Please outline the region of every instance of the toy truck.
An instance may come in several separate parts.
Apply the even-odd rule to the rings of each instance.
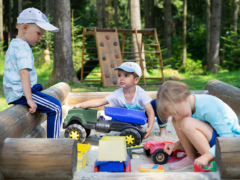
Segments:
[[[181,159],[185,157],[186,157],[186,155],[185,150],[179,149],[175,150],[170,156],[166,153],[164,151],[164,147],[166,143],[170,143],[171,144],[175,142],[167,141],[147,141],[149,142],[145,143],[143,147],[144,147],[145,155],[146,153],[147,157],[151,157],[151,158],[155,164],[160,164],[160,165],[164,164],[168,162],[172,162],[176,160],[177,159]]]
[[[79,143],[83,143],[90,134],[91,133],[91,129],[95,129],[97,131],[107,133],[111,131],[116,131],[121,132],[119,136],[126,136],[126,141],[127,147],[132,146],[139,145],[142,141],[145,135],[145,130],[140,126],[143,125],[147,122],[147,118],[144,111],[133,110],[120,108],[110,107],[105,107],[105,114],[113,119],[109,121],[101,118],[97,120],[97,110],[93,109],[84,109],[80,108],[74,109],[69,110],[68,114],[64,121],[63,125],[63,129],[65,129],[65,138],[71,138],[76,139]]]

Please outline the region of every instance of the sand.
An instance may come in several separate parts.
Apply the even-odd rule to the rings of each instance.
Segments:
[[[104,134],[106,133],[97,132],[94,130],[92,130],[90,135],[83,144],[88,144],[89,142],[92,146],[91,150],[88,154],[87,158],[87,162],[85,168],[77,171],[82,172],[93,172],[94,164],[95,161],[98,157],[99,145],[98,147],[99,141],[103,135],[108,136],[117,136],[121,133],[113,131],[109,133]],[[165,140],[172,141],[174,142],[178,140],[176,133],[172,125],[171,119],[168,123],[167,128],[167,136],[163,137],[160,137],[160,131],[157,122],[154,123],[154,126],[149,137],[148,138],[143,140],[142,143],[143,144],[149,141],[161,141]],[[137,169],[138,166],[143,163],[152,164],[154,164],[152,160],[146,156],[142,149],[138,149],[140,150],[133,150],[133,158],[131,159],[132,171],[133,172],[139,172]],[[169,171],[169,165],[172,163],[168,163],[164,165],[163,164],[164,170],[165,172]],[[102,115],[107,119],[105,120],[109,120],[112,118],[105,116],[105,115],[103,111],[99,111],[99,112],[98,116]],[[182,170],[183,171],[193,172],[192,167]],[[64,131],[66,131],[62,129],[61,132],[60,137],[64,137]],[[142,127],[147,128],[147,124],[146,124]]]

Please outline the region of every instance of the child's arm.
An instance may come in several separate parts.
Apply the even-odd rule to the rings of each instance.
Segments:
[[[108,104],[108,102],[106,98],[102,98],[100,99],[94,99],[86,101],[82,103],[75,104],[72,108],[94,108],[102,106]]]
[[[34,113],[36,111],[37,107],[36,103],[33,101],[32,97],[31,86],[29,73],[28,69],[21,69],[20,72],[21,82],[24,94],[27,100],[27,104],[30,106],[29,111],[30,113]]]
[[[150,136],[150,133],[153,127],[155,119],[155,116],[154,111],[152,107],[151,103],[147,103],[145,106],[145,109],[148,116],[148,128],[146,130],[146,134],[144,138],[144,139]]]

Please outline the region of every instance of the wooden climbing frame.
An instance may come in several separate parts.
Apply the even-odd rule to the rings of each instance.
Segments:
[[[139,64],[142,69],[142,77],[143,83],[138,84],[157,84],[165,82],[163,71],[163,66],[161,50],[157,35],[156,29],[143,29],[139,30],[129,29],[115,29],[117,28],[109,29],[104,29],[93,27],[88,28],[84,28],[83,31],[82,59],[82,67],[78,72],[81,82],[101,82],[105,86],[117,86],[117,72],[113,70],[124,62],[130,61],[139,63]],[[155,69],[158,68],[160,69],[162,77],[156,78],[151,78],[145,77],[146,69],[154,68],[146,66],[146,61],[150,61],[156,64],[157,60],[159,62],[159,66],[154,66]],[[137,52],[129,51],[125,51],[125,46],[129,46],[129,43],[126,43],[126,35],[130,35],[135,36],[136,40],[137,48]],[[86,78],[89,73],[101,73],[101,80],[92,79]],[[144,37],[148,36],[153,36],[156,43],[144,44]],[[144,59],[142,54],[155,54],[159,57],[155,59]],[[156,51],[142,51],[143,47],[147,47],[145,46],[157,47]],[[128,55],[133,56],[137,55],[139,58],[123,59]],[[98,72],[94,72],[92,71],[95,67],[99,67],[100,71]],[[148,82],[149,79],[154,80],[160,80],[156,82]],[[96,47],[90,46],[89,47],[89,43],[96,44]],[[141,34],[141,42],[139,42],[138,34]],[[87,37],[92,37],[92,40],[86,41]],[[120,44],[122,48],[120,50]],[[88,56],[88,59],[85,57]],[[122,36],[119,35],[122,34]]]

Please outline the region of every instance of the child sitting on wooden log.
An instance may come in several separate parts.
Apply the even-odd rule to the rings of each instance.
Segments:
[[[145,91],[145,90],[136,84],[140,81],[141,74],[141,70],[140,66],[136,63],[132,62],[125,62],[118,67],[113,70],[118,70],[118,84],[121,88],[118,89],[106,97],[105,98],[97,99],[90,100],[85,102],[74,105],[73,108],[94,108],[105,105],[109,103],[111,106],[115,107],[131,109],[140,110],[145,110],[148,117],[148,127],[146,130],[146,134],[144,138],[146,138],[149,136],[154,124],[155,115],[154,114],[153,108],[151,104],[151,99]]]
[[[221,100],[214,96],[210,95],[192,95],[186,84],[175,81],[167,81],[158,89],[157,96],[157,101],[159,104],[157,110],[159,117],[165,119],[171,116],[174,128],[175,128],[179,141],[173,144],[165,144],[164,151],[169,155],[177,149],[185,148],[187,156],[181,160],[170,165],[169,170],[178,170],[193,164],[198,164],[202,168],[209,164],[215,157],[215,141],[218,136],[227,137],[240,136],[240,128],[237,116],[231,108]],[[198,153],[200,153],[200,157],[198,157]]]
[[[36,71],[34,65],[34,58],[30,45],[34,46],[38,44],[42,39],[42,37],[46,30],[56,32],[60,31],[56,26],[51,25],[46,17],[42,12],[37,9],[33,8],[27,8],[21,12],[17,20],[18,34],[16,38],[12,40],[8,48],[5,58],[5,64],[3,82],[4,95],[8,104],[21,104],[29,106],[29,113],[33,113],[36,111],[43,113],[47,113],[47,138],[58,138],[61,124],[62,116],[62,112],[61,103],[55,98],[46,94],[42,93],[43,88],[41,84],[37,84],[37,76]]]

